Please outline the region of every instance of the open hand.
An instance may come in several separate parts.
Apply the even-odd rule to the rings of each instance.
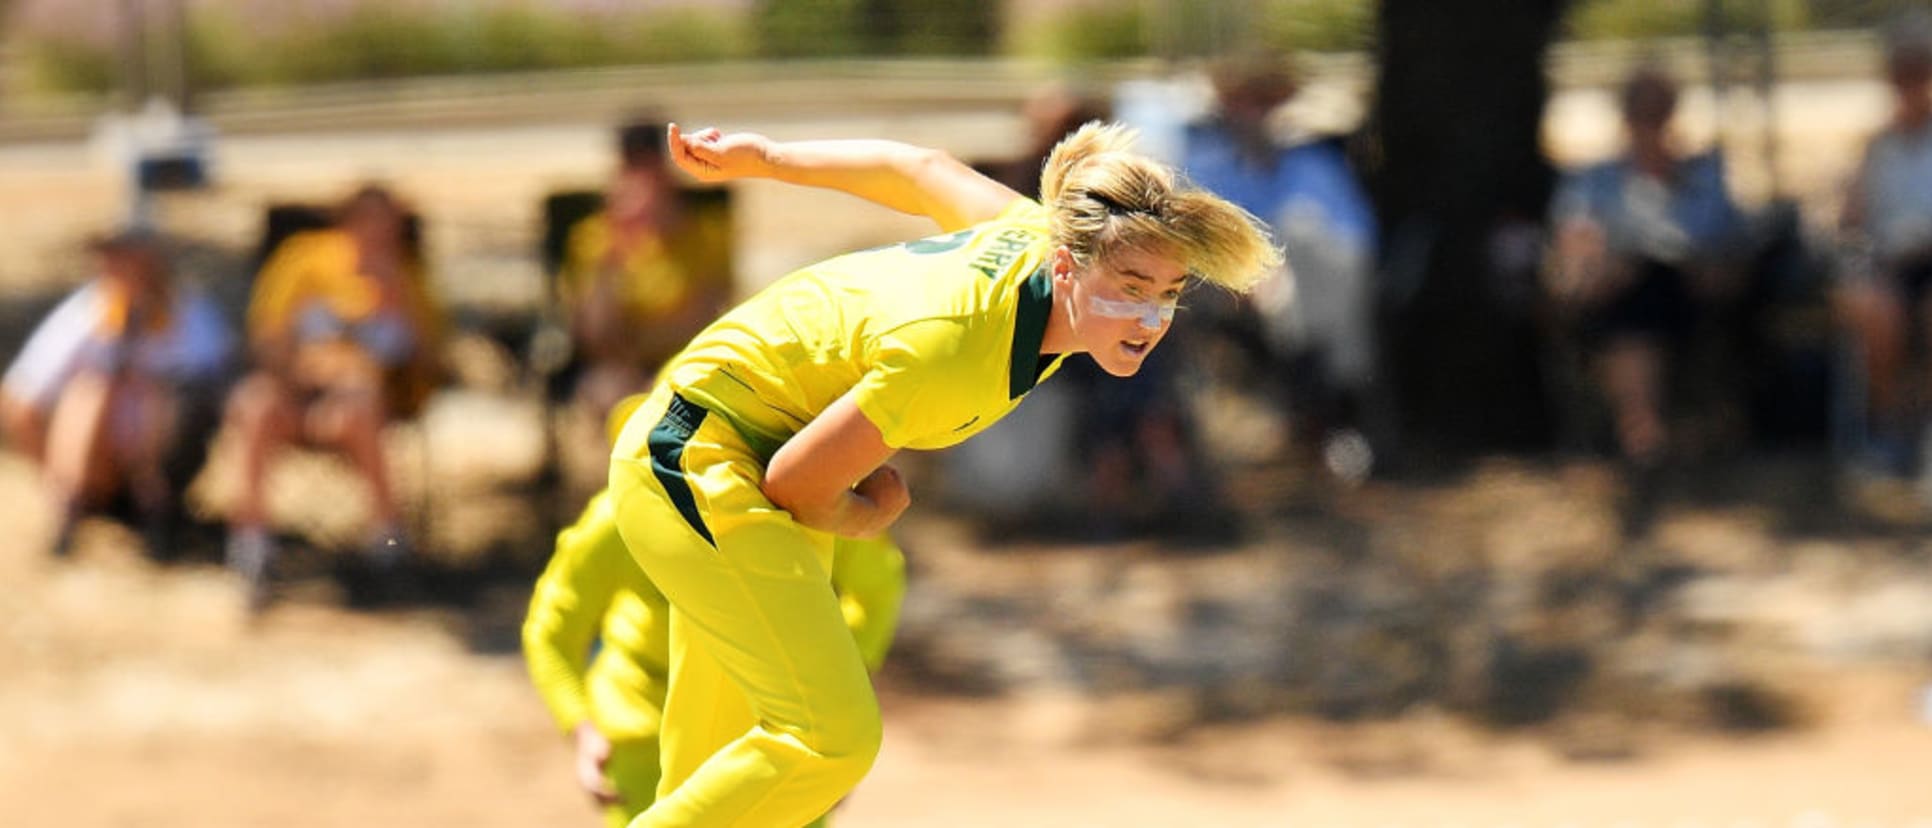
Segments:
[[[712,183],[767,174],[771,167],[770,154],[773,142],[762,135],[745,132],[724,133],[714,127],[687,134],[674,122],[667,128],[667,138],[672,159],[681,170],[701,182]]]

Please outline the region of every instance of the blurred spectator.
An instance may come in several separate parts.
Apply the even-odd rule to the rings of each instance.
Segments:
[[[1611,410],[1619,453],[1638,471],[1656,468],[1669,448],[1667,393],[1673,371],[1684,358],[1698,327],[1709,324],[1738,293],[1744,222],[1728,193],[1723,160],[1716,151],[1682,155],[1670,130],[1678,96],[1677,82],[1658,67],[1645,65],[1628,76],[1619,93],[1628,146],[1623,156],[1567,174],[1552,201],[1554,245],[1546,270],[1547,287],[1564,320],[1562,335],[1577,338]]]
[[[579,366],[572,398],[594,422],[623,397],[649,385],[657,368],[723,311],[732,289],[729,215],[726,211],[690,209],[666,161],[664,124],[653,122],[626,124],[618,133],[620,164],[606,190],[602,209],[574,224],[569,233],[557,285]]]
[[[244,484],[231,518],[227,560],[248,579],[257,608],[267,596],[267,571],[275,550],[266,526],[265,485],[269,465],[279,447],[293,441],[320,443],[346,453],[368,486],[374,523],[367,550],[372,561],[388,569],[410,553],[380,440],[385,424],[419,410],[435,380],[441,321],[427,288],[422,262],[407,233],[407,210],[388,190],[373,185],[361,187],[338,207],[331,228],[294,234],[274,249],[258,274],[247,313],[247,332],[255,367],[230,397],[226,423],[242,440]]]
[[[1288,268],[1258,288],[1253,307],[1269,360],[1286,372],[1290,401],[1301,432],[1313,445],[1325,444],[1331,436],[1348,443],[1361,443],[1351,430],[1374,363],[1371,301],[1378,227],[1368,197],[1351,169],[1338,139],[1301,136],[1285,139],[1277,126],[1282,106],[1296,94],[1297,82],[1290,60],[1279,55],[1257,54],[1224,60],[1211,71],[1216,100],[1211,115],[1187,127],[1182,167],[1196,183],[1225,197],[1269,223],[1279,243],[1285,244]],[[1350,477],[1366,469],[1334,469]]]
[[[54,554],[67,555],[75,522],[82,509],[101,506],[119,492],[132,498],[150,556],[169,555],[170,530],[177,511],[175,493],[163,465],[178,433],[184,392],[219,381],[232,350],[233,336],[212,301],[199,290],[175,280],[159,241],[145,231],[131,230],[94,240],[90,246],[99,271],[70,295],[35,330],[0,385],[0,420],[13,444],[39,464],[60,511]]]
[[[1850,254],[1835,300],[1842,319],[1858,340],[1863,360],[1866,394],[1864,404],[1870,456],[1886,471],[1908,473],[1923,414],[1924,377],[1906,373],[1914,350],[1922,352],[1927,344],[1928,285],[1932,285],[1932,90],[1932,17],[1920,11],[1898,19],[1886,34],[1886,72],[1895,97],[1892,120],[1870,140],[1845,202],[1842,224]]]

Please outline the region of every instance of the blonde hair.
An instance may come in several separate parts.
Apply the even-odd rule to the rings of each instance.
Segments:
[[[1125,126],[1094,121],[1086,124],[1060,142],[1050,153],[1042,171],[1041,201],[1049,210],[1053,241],[1068,248],[1080,263],[1104,259],[1117,250],[1138,249],[1176,256],[1192,275],[1235,292],[1244,293],[1282,262],[1282,255],[1259,220],[1243,209],[1211,193],[1181,186],[1173,169],[1131,151],[1138,132]]]

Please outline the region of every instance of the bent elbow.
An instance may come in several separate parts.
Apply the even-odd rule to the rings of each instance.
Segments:
[[[916,179],[922,178],[935,170],[959,163],[950,152],[938,148],[916,147],[907,152],[901,163],[904,170],[912,177]]]
[[[774,505],[781,509],[796,515],[804,499],[802,493],[791,477],[784,475],[773,475],[768,473],[760,484],[760,488],[765,497]]]

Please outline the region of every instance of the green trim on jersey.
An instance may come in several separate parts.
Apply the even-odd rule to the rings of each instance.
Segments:
[[[1032,389],[1057,355],[1042,355],[1041,349],[1052,305],[1053,289],[1047,266],[1043,264],[1018,287],[1009,376],[1009,399],[1017,399]]]

